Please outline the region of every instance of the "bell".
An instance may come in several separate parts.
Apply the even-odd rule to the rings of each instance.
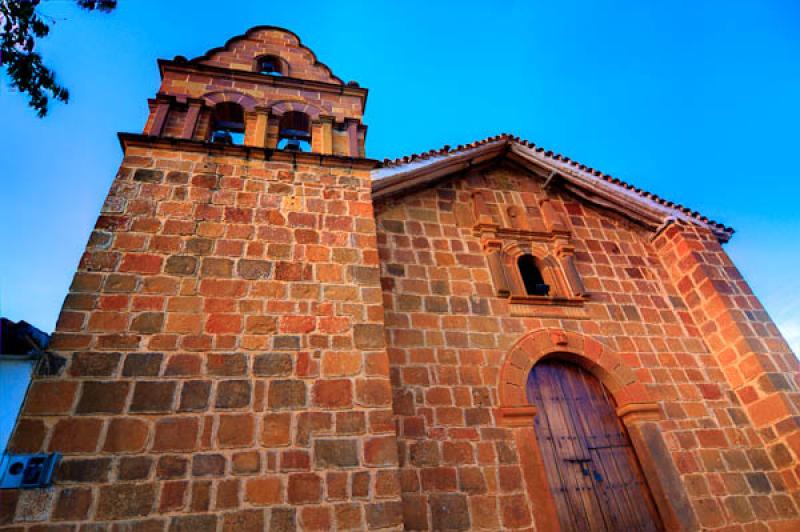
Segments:
[[[285,150],[290,151],[302,152],[302,145],[298,139],[287,139],[287,142],[284,148]]]
[[[233,144],[233,138],[230,132],[225,130],[217,130],[212,133],[212,143],[223,144]]]

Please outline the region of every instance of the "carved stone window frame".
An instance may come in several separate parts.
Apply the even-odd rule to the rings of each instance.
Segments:
[[[510,300],[512,315],[577,318],[587,317],[583,307],[588,295],[574,263],[574,247],[571,240],[571,232],[563,222],[548,200],[543,200],[540,205],[546,225],[545,230],[535,230],[500,227],[490,216],[478,214],[478,222],[474,227],[476,235],[480,238],[487,257],[497,296]],[[535,257],[545,282],[552,288],[547,296],[528,295],[517,263],[519,256],[529,253]]]

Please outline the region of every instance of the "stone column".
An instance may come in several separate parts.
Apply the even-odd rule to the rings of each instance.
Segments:
[[[199,115],[203,105],[203,100],[188,100],[188,109],[185,115],[184,124],[181,133],[180,138],[189,139],[193,138],[197,126]]]
[[[276,149],[279,138],[279,117],[275,116],[270,110],[267,116],[265,147],[271,149]]]
[[[580,297],[586,295],[586,290],[574,262],[574,247],[564,240],[558,240],[556,243],[556,254],[563,270],[567,281],[569,292],[568,296],[573,297]]]
[[[345,119],[348,142],[348,151],[347,155],[351,157],[361,157],[361,152],[358,139],[358,131],[359,121],[355,119]]]
[[[267,142],[267,137],[269,117],[269,109],[264,107],[258,107],[251,111],[245,113],[245,145],[257,147],[265,147]]]
[[[487,259],[490,272],[495,286],[496,292],[499,297],[508,297],[511,293],[511,287],[504,263],[502,249],[501,250],[502,242],[498,240],[484,240],[484,249],[487,254]]]
[[[322,121],[318,120],[311,123],[311,151],[315,153],[321,153],[324,148],[324,127]]]
[[[155,100],[151,100],[151,118],[145,127],[144,134],[149,135],[158,136],[162,135],[169,112],[171,99],[160,94]]]

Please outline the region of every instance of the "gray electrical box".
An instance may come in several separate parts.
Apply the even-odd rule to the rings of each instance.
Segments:
[[[51,483],[54,470],[61,456],[58,452],[48,454],[35,454],[23,455],[3,454],[0,460],[0,489],[26,489],[48,487]]]

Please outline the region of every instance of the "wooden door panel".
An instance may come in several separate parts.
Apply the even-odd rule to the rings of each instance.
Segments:
[[[646,521],[642,522],[639,506],[633,503],[626,487],[625,474],[615,458],[615,449],[626,446],[627,442],[619,420],[601,384],[594,378],[575,366],[564,369],[568,377],[564,382],[575,401],[574,415],[581,420],[580,427],[587,435],[594,468],[597,472],[595,485],[608,512],[615,531],[628,527],[635,522],[637,530],[648,530]]]
[[[540,446],[548,480],[555,502],[562,529],[579,531],[628,530],[656,531],[662,530],[656,509],[643,478],[625,428],[617,416],[612,398],[596,378],[578,366],[556,360],[547,360],[536,365],[531,372],[528,382],[528,398],[537,408],[535,430]]]
[[[626,511],[635,522],[636,528],[640,530],[658,530],[657,512],[643,477],[624,425],[616,414],[613,402],[607,391],[598,380],[582,370],[580,383],[591,399],[591,406],[588,410],[592,425],[605,428],[597,431],[605,436],[604,445],[597,448],[598,460],[609,474],[611,483],[607,488],[615,493],[622,511]]]
[[[568,402],[561,381],[559,370],[544,366],[537,371],[538,389],[538,397],[541,403],[537,418],[541,417],[541,425],[546,425],[551,437],[550,441],[554,449],[554,464],[550,469],[556,471],[557,482],[551,482],[551,487],[563,493],[569,515],[561,513],[562,528],[573,530],[564,523],[575,523],[575,530],[606,530],[605,521],[590,475],[586,473],[587,461],[591,460],[589,451],[576,428],[570,415]]]

